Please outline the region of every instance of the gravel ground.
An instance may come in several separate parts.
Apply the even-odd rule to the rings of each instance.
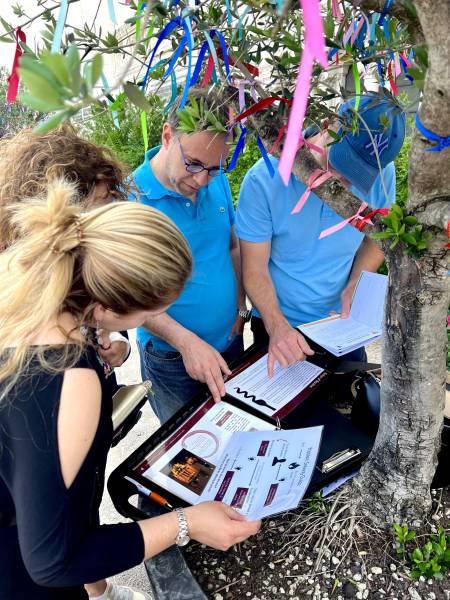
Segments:
[[[448,579],[441,582],[429,580],[412,581],[396,555],[392,534],[359,531],[357,546],[348,551],[348,545],[338,536],[342,546],[332,545],[314,570],[318,555],[314,536],[306,543],[297,538],[305,529],[297,511],[266,522],[258,536],[226,553],[220,553],[195,543],[191,543],[185,555],[192,570],[209,598],[213,600],[274,600],[285,597],[297,600],[344,600],[348,598],[385,600],[450,600],[450,583]],[[108,460],[107,475],[158,428],[158,421],[147,405],[142,418],[127,437],[111,450]],[[423,535],[428,535],[440,526],[450,530],[450,489],[434,494],[434,508],[432,520],[424,527]],[[119,382],[128,384],[140,381],[139,359],[132,332],[132,355],[118,373]],[[143,565],[114,577],[114,581],[149,592],[149,584]],[[124,518],[117,514],[106,492],[101,508],[101,520],[105,523],[124,522]],[[367,348],[369,362],[380,362],[380,344],[376,343]],[[245,335],[246,347],[251,343],[251,334],[248,330]],[[284,547],[290,539],[290,546]]]
[[[362,523],[355,538],[356,542],[350,550],[345,530],[338,534],[336,525],[328,537],[337,534],[337,538],[318,561],[318,546],[319,532],[305,544],[303,534],[312,514],[307,512],[300,516],[296,513],[291,513],[265,523],[257,537],[235,547],[226,553],[220,553],[195,543],[191,544],[187,553],[187,560],[208,597],[214,600],[276,600],[283,598],[321,600],[371,599],[376,600],[450,600],[450,582],[448,578],[442,581],[421,579],[414,582],[408,574],[405,565],[397,557],[393,536],[388,532],[365,532]],[[433,518],[424,526],[420,546],[440,527],[445,527],[450,534],[450,488],[443,492],[433,492],[434,502]],[[322,513],[321,524],[325,522],[327,515]]]

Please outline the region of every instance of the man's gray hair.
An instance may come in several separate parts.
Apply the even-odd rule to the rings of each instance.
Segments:
[[[188,96],[198,100],[203,99],[206,109],[214,113],[218,120],[225,126],[229,123],[231,112],[238,112],[237,104],[238,94],[238,90],[230,86],[221,87],[220,89],[195,86],[189,90]],[[182,95],[178,95],[168,112],[167,121],[175,130],[180,130],[179,114]],[[199,124],[199,131],[208,129],[209,123]],[[189,104],[189,98],[186,103]]]

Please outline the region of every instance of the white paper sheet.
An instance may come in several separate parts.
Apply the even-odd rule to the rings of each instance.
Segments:
[[[387,288],[387,277],[376,273],[362,272],[353,297],[350,313],[348,319],[342,319],[337,315],[299,326],[298,329],[324,348],[337,356],[344,354],[361,347],[380,338],[382,333],[382,323],[385,297]]]
[[[136,473],[155,483],[191,504],[199,503],[200,495],[212,474],[226,445],[234,432],[258,430],[273,430],[275,426],[225,402],[215,403],[208,399],[201,407],[161,444],[152,450],[142,463],[135,468]]]
[[[314,469],[320,445],[323,427],[319,426],[297,430],[235,433],[227,445],[214,474],[210,479],[201,496],[200,501],[211,500],[223,501],[245,515],[251,520],[262,518],[297,507],[306,491]]]
[[[267,372],[267,354],[230,380],[225,383],[226,392],[242,402],[267,415],[272,416],[294,398],[325,370],[307,361],[302,361],[283,369],[276,362],[273,377],[269,379]]]

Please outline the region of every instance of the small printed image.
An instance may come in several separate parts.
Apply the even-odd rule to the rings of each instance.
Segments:
[[[199,457],[187,450],[182,450],[169,461],[160,471],[167,476],[190,490],[197,495],[201,495],[216,466]]]

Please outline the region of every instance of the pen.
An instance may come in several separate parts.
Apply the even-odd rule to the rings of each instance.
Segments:
[[[150,490],[134,480],[128,476],[124,476],[124,478],[136,486],[138,492],[147,497],[156,503],[170,510],[173,510],[173,506],[164,498],[160,495]]]

